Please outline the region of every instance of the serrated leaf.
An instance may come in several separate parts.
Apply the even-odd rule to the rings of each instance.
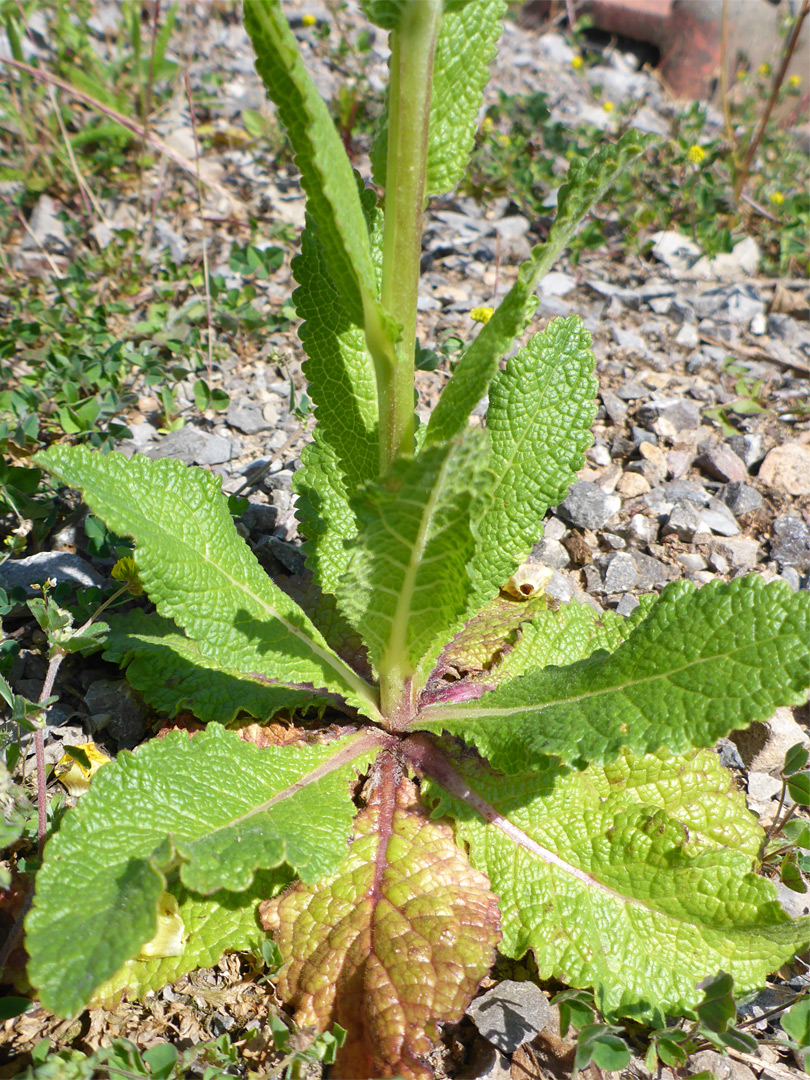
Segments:
[[[523,769],[532,758],[552,753],[567,761],[599,763],[614,758],[622,746],[640,754],[665,746],[677,753],[691,746],[711,745],[728,732],[770,717],[777,706],[802,703],[810,680],[810,593],[796,593],[779,581],[768,585],[754,574],[728,583],[712,582],[698,591],[690,583],[677,582],[667,586],[648,616],[612,654],[600,651],[571,665],[538,670],[504,683],[472,704],[427,706],[411,725],[416,728],[459,735],[485,755],[496,769]]]
[[[160,614],[174,620],[222,668],[267,676],[280,682],[306,684],[341,694],[368,715],[375,716],[374,691],[334,654],[301,609],[272,582],[236,531],[218,477],[168,458],[153,461],[139,454],[128,460],[117,452],[105,455],[82,448],[56,447],[42,453],[40,462],[61,480],[82,490],[88,505],[118,534],[132,536],[136,542],[135,558],[141,581]]]
[[[492,382],[486,421],[492,442],[492,466],[497,479],[488,505],[478,525],[479,549],[473,564],[473,574],[493,589],[502,586],[540,538],[543,518],[549,508],[560,503],[584,464],[584,451],[592,441],[591,428],[596,412],[596,385],[590,335],[578,316],[553,320],[542,333],[535,334]]]
[[[446,6],[435,48],[428,137],[425,197],[449,192],[463,178],[473,145],[484,89],[489,78],[489,66],[495,56],[506,6],[505,0],[478,0],[450,9]],[[386,181],[387,124],[385,118],[372,152],[372,164],[375,183],[384,189]],[[388,19],[392,24],[387,26],[369,13],[370,18],[389,29],[395,29],[398,19]]]
[[[366,485],[351,502],[360,526],[349,571],[336,593],[342,610],[361,631],[373,663],[398,672],[404,681],[414,674],[422,661],[432,663],[448,633],[468,606],[473,592],[467,569],[475,544],[470,518],[473,499],[487,482],[488,447],[483,433],[472,433],[463,441],[443,447],[433,447],[413,459],[400,459],[380,483]]]
[[[777,901],[773,883],[752,873],[764,835],[745,809],[744,798],[714,754],[700,750],[678,758],[661,753],[637,759],[626,753],[611,766],[571,772],[554,768],[500,777],[467,756],[458,760],[456,773],[445,768],[429,792],[438,802],[437,811],[456,816],[459,842],[467,844],[473,864],[487,873],[501,901],[504,937],[500,950],[515,959],[532,949],[540,978],[554,978],[575,987],[594,987],[598,1007],[606,1017],[625,1016],[660,1025],[664,1016],[695,1007],[703,997],[697,983],[720,967],[732,974],[740,994],[761,986],[767,974],[792,957],[810,938],[810,920],[791,921]]]
[[[588,212],[603,198],[618,176],[646,149],[658,139],[631,130],[623,135],[616,144],[603,146],[587,161],[577,158],[572,161],[567,180],[558,193],[557,215],[546,241],[534,248],[530,259],[522,264],[515,283],[459,361],[430,418],[426,439],[428,444],[446,441],[465,429],[469,415],[484,395],[502,357],[508,354],[516,337],[522,333],[537,304],[535,289],[578,230]]]
[[[283,866],[275,870],[258,872],[249,889],[238,893],[220,890],[207,897],[188,891],[178,880],[169,884],[167,889],[177,900],[179,910],[186,932],[182,954],[175,956],[129,960],[108,980],[96,989],[89,1004],[111,1007],[118,995],[125,991],[129,996],[141,1000],[148,991],[157,991],[195,969],[213,966],[225,951],[249,951],[260,955],[265,935],[258,925],[256,908],[259,901],[275,894],[290,881],[290,873]]]
[[[337,1075],[358,1078],[396,1075],[427,1080],[432,1074],[425,1061],[438,1023],[458,1020],[492,961],[499,937],[497,903],[483,874],[472,870],[447,824],[431,820],[419,803],[414,784],[401,778],[392,758],[383,766],[367,808],[356,818],[353,842],[337,874],[313,887],[296,886],[261,907],[263,925],[273,930],[286,963],[277,981],[278,992],[295,1010],[296,1023],[325,1030],[335,1021],[349,1030],[349,1038],[337,1056]]]
[[[262,682],[239,670],[225,669],[209,658],[199,645],[178,631],[174,624],[156,615],[135,610],[124,615],[110,616],[111,630],[105,642],[104,658],[118,663],[126,669],[128,681],[158,712],[171,718],[186,709],[200,721],[228,724],[242,711],[261,720],[270,718],[283,708],[325,707],[329,702],[329,696],[313,689],[292,684]]]
[[[340,468],[336,452],[327,444],[321,442],[316,427],[313,441],[302,450],[302,467],[295,472],[292,483],[298,498],[296,502],[296,516],[307,539],[302,546],[308,568],[319,588],[333,594],[338,590],[340,579],[348,572],[351,556],[348,544],[357,535],[357,521],[349,499],[349,493]]]
[[[378,338],[393,341],[396,335],[394,328],[378,302],[376,277],[365,220],[350,163],[326,105],[304,66],[294,37],[277,0],[247,0],[244,7],[245,25],[257,55],[256,68],[274,102],[294,148],[302,185],[307,195],[309,212],[316,223],[333,279],[354,322],[360,326],[373,327]]]
[[[136,754],[125,752],[98,773],[90,789],[47,844],[44,863],[37,877],[34,905],[26,921],[30,980],[39,990],[43,1005],[66,1016],[82,1008],[96,988],[115,974],[155,934],[158,902],[166,887],[166,875],[179,865],[179,879],[187,889],[204,894],[248,889],[256,871],[288,864],[309,882],[335,869],[354,814],[350,785],[377,743],[371,734],[349,736],[330,744],[259,748],[214,724],[191,739],[181,731],[143,745]]]
[[[303,365],[318,424],[319,441],[330,446],[339,461],[343,479],[350,487],[378,476],[380,463],[379,424],[376,377],[373,361],[367,349],[363,329],[352,318],[334,282],[316,224],[310,217],[303,233],[301,254],[292,261],[292,271],[300,287],[292,294],[297,313],[304,322],[298,333],[309,359]],[[368,226],[376,276],[382,241],[382,213],[377,209],[374,191],[361,191],[361,204]]]

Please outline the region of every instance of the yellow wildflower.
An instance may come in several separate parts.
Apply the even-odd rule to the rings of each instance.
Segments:
[[[571,62],[571,66],[576,70],[582,69],[584,65],[584,61],[581,55],[577,54],[573,56]]]
[[[757,74],[762,77],[766,77],[770,76],[771,72],[771,67],[769,63],[763,62],[758,66],[757,70]]]
[[[487,135],[493,130],[494,126],[494,122],[492,118],[493,117],[485,116],[481,123],[481,130],[482,134]]]
[[[785,198],[784,194],[780,191],[773,191],[770,195],[770,202],[777,206],[781,206],[785,202]]]
[[[697,144],[693,144],[688,148],[687,157],[690,162],[697,165],[701,164],[704,160],[706,156],[706,152],[704,148]]]
[[[613,111],[615,107],[614,103],[608,100],[603,103],[603,108],[605,112],[609,113]]]
[[[470,316],[473,321],[479,322],[485,324],[490,320],[494,312],[493,308],[489,306],[481,306],[473,308],[470,312]]]
[[[310,13],[308,13],[303,15],[301,21],[303,26],[308,28],[314,26],[317,22],[316,16]]]
[[[788,81],[788,86],[792,89],[798,89],[801,85],[802,81],[802,77],[798,74],[793,74],[789,76]]]
[[[79,752],[79,756],[83,756],[87,763],[86,766],[69,752],[65,753],[55,766],[54,773],[67,790],[70,795],[77,796],[82,795],[88,788],[92,777],[102,766],[111,760],[109,756],[93,742],[75,745],[72,749]]]
[[[123,557],[116,562],[111,571],[111,575],[114,579],[126,584],[131,594],[135,596],[140,596],[143,592],[143,586],[140,580],[136,564],[133,558],[127,557]]]

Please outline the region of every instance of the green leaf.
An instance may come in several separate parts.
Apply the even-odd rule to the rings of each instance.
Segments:
[[[780,581],[768,585],[756,574],[727,583],[712,582],[698,591],[688,582],[669,584],[647,617],[612,654],[601,651],[570,665],[537,670],[502,684],[473,704],[427,706],[412,726],[461,736],[487,757],[496,769],[522,769],[533,758],[552,753],[567,761],[596,762],[611,760],[623,746],[640,754],[665,746],[677,753],[692,746],[711,745],[728,732],[768,718],[777,706],[804,702],[810,678],[810,593],[795,593]]]
[[[157,712],[172,718],[186,709],[200,721],[228,724],[242,711],[261,720],[268,719],[284,708],[325,707],[330,697],[312,689],[293,684],[262,682],[238,670],[225,669],[207,656],[204,649],[178,631],[172,622],[136,609],[125,615],[110,616],[111,630],[105,643],[104,658],[118,663],[126,668],[128,681]]]
[[[790,747],[786,753],[782,770],[783,776],[788,776],[793,774],[804,768],[810,758],[810,754],[803,743],[798,743]]]
[[[810,848],[810,823],[802,820],[792,819],[782,826],[781,831],[790,843],[800,848]]]
[[[278,110],[294,148],[303,186],[308,196],[308,211],[316,223],[332,278],[353,321],[359,326],[373,326],[381,337],[394,340],[395,334],[377,299],[377,281],[366,224],[351,166],[326,105],[304,66],[295,40],[277,0],[246,0],[244,11],[245,25],[257,54],[256,68]]]
[[[416,459],[400,459],[382,482],[366,485],[352,502],[360,527],[349,572],[337,592],[340,607],[361,631],[373,663],[399,672],[403,681],[413,674],[423,660],[432,663],[453,626],[467,609],[473,591],[466,567],[475,549],[470,513],[474,498],[489,478],[485,472],[489,451],[484,434],[472,432],[464,441],[423,451]]]
[[[489,78],[489,67],[496,53],[506,6],[505,0],[479,0],[448,10],[446,6],[435,48],[429,122],[425,198],[450,191],[463,178],[473,145],[484,89]],[[372,152],[372,164],[375,183],[384,188],[386,184],[387,123],[385,118]],[[381,22],[369,13],[371,20],[392,30],[397,27]]]
[[[256,909],[258,902],[272,897],[289,882],[291,875],[287,868],[281,867],[271,871],[259,871],[248,889],[238,893],[220,890],[208,896],[201,896],[188,890],[178,881],[171,882],[166,890],[177,899],[179,914],[185,928],[182,953],[175,956],[159,956],[128,960],[117,972],[93,992],[92,1003],[109,1007],[121,992],[126,991],[130,997],[141,999],[150,991],[157,991],[190,971],[215,965],[225,951],[249,951],[259,955],[266,937],[257,922]]]
[[[789,1037],[801,1048],[810,1046],[810,997],[805,997],[798,1001],[780,1017],[780,1024]]]
[[[591,208],[603,198],[618,176],[646,149],[658,139],[632,130],[623,135],[616,145],[604,145],[587,162],[576,158],[571,164],[567,180],[558,193],[557,215],[546,241],[533,249],[531,259],[521,265],[516,282],[460,360],[431,416],[427,433],[427,443],[444,442],[466,428],[469,415],[485,393],[501,358],[509,352],[516,337],[522,333],[537,304],[535,289],[573,237]]]
[[[328,444],[320,442],[320,433],[316,426],[313,442],[307,445],[302,452],[302,467],[294,473],[292,484],[297,495],[296,512],[302,531],[307,538],[302,547],[308,568],[313,574],[316,584],[323,590],[333,594],[337,592],[341,578],[348,572],[351,556],[348,544],[357,535],[357,521],[349,500],[347,486],[342,475],[336,452]]]
[[[703,1027],[714,1033],[721,1033],[726,1031],[732,1021],[736,1019],[737,1012],[733,994],[734,986],[734,977],[722,970],[712,978],[708,978],[701,983],[699,988],[703,990],[703,998],[694,1009]]]
[[[810,806],[810,774],[806,773],[799,773],[791,776],[787,780],[787,789],[791,799],[800,806]]]
[[[319,441],[327,443],[336,454],[343,476],[350,487],[378,476],[380,463],[379,424],[376,377],[373,361],[368,352],[362,327],[353,320],[333,279],[318,229],[311,217],[302,235],[302,252],[292,263],[292,269],[299,286],[293,295],[297,313],[304,322],[298,332],[309,360],[303,365],[318,424]],[[376,263],[380,258],[382,239],[382,214],[376,207],[374,192],[370,189],[361,193],[361,204],[367,221],[373,257]]]
[[[170,458],[154,461],[137,454],[129,461],[117,452],[105,456],[86,449],[57,447],[42,453],[40,462],[64,482],[81,489],[90,508],[119,535],[131,535],[136,541],[135,557],[141,582],[160,613],[178,623],[216,665],[248,675],[256,673],[284,683],[304,683],[343,695],[368,715],[375,716],[374,691],[331,651],[305,614],[267,576],[250,550],[238,535],[218,478],[200,469],[186,467]]]
[[[34,906],[26,921],[30,977],[46,1007],[67,1016],[81,1009],[96,988],[115,974],[156,933],[158,901],[166,888],[166,875],[176,867],[184,887],[202,894],[249,889],[256,871],[288,864],[306,881],[313,881],[337,867],[355,813],[349,788],[377,740],[369,735],[354,735],[326,745],[270,747],[263,750],[214,724],[192,738],[181,731],[143,745],[136,754],[124,752],[95,776],[93,784],[48,843],[37,880]]]
[[[549,507],[560,504],[584,463],[584,451],[592,441],[590,429],[596,412],[596,384],[590,336],[579,316],[553,320],[543,332],[535,335],[492,382],[486,423],[492,440],[492,466],[497,477],[491,500],[478,525],[480,546],[473,565],[473,573],[493,591],[504,584],[542,535],[542,521]]]
[[[460,754],[454,779],[447,769],[427,794],[438,803],[435,811],[456,817],[458,841],[469,849],[472,864],[487,873],[501,901],[504,939],[500,951],[516,959],[533,950],[540,979],[554,978],[574,987],[594,987],[598,1007],[606,1017],[625,1016],[660,1025],[665,1015],[695,1008],[703,997],[697,983],[721,966],[732,975],[740,994],[754,989],[810,939],[810,920],[791,921],[778,903],[774,884],[752,873],[764,835],[714,753],[699,750],[680,758],[661,753],[637,759],[626,753],[610,766],[573,772],[552,768],[502,776]]]

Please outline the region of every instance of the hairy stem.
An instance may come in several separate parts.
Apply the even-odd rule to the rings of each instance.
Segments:
[[[442,0],[420,0],[405,5],[399,29],[391,34],[388,147],[387,152],[385,216],[381,299],[383,307],[403,329],[396,363],[389,376],[379,387],[381,430],[381,472],[386,472],[398,457],[413,453],[413,399],[416,310],[420,264],[428,133],[435,43],[441,20]]]

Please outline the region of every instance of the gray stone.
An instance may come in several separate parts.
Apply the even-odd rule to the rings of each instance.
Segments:
[[[544,539],[561,541],[565,536],[568,530],[564,523],[558,517],[550,516],[544,523]]]
[[[7,591],[13,588],[23,588],[28,596],[39,595],[31,586],[36,583],[41,584],[51,577],[58,583],[67,582],[79,587],[103,586],[107,581],[88,563],[75,553],[44,551],[19,560],[8,560],[0,566],[0,586]]]
[[[638,411],[637,416],[639,423],[645,425],[653,424],[656,420],[663,419],[667,421],[675,431],[694,430],[701,425],[701,405],[692,399],[672,397],[655,398],[641,406]]]
[[[544,297],[561,297],[566,295],[572,291],[577,287],[577,283],[576,279],[569,275],[558,271],[552,271],[543,278],[538,288],[539,293]]]
[[[677,572],[671,567],[657,559],[634,550],[631,554],[639,576],[639,589],[646,592],[657,585],[662,585],[678,576]]]
[[[681,233],[674,230],[667,230],[653,234],[652,239],[654,243],[651,255],[676,272],[686,272],[696,263],[703,253],[699,245]]]
[[[791,495],[798,496],[810,494],[810,444],[802,444],[795,442],[786,442],[772,449],[765,458],[759,470],[759,478],[767,485],[786,492]]]
[[[233,445],[231,441],[188,425],[179,430],[168,434],[148,455],[152,459],[171,457],[188,464],[207,465],[222,464],[231,460],[233,453]]]
[[[763,458],[762,436],[758,434],[747,434],[740,436],[732,436],[726,441],[729,447],[745,464],[748,469]]]
[[[555,571],[550,581],[547,583],[545,591],[546,596],[560,603],[568,603],[572,598],[574,594],[574,590],[570,581],[559,572]]]
[[[65,253],[68,249],[68,243],[64,225],[58,216],[60,205],[50,195],[44,194],[38,200],[28,223],[30,232],[26,231],[21,244],[22,250],[37,250],[40,246],[48,251],[56,253]]]
[[[618,425],[623,423],[628,411],[627,405],[615,394],[611,390],[601,389],[600,396],[607,414],[613,424]]]
[[[537,53],[543,58],[561,66],[569,67],[574,56],[575,52],[560,34],[553,33],[547,33],[538,38],[536,42]]]
[[[569,554],[563,544],[556,540],[545,537],[532,549],[532,556],[549,568],[560,570],[569,566],[571,561]]]
[[[651,87],[651,80],[645,73],[620,71],[600,65],[586,69],[586,78],[593,85],[602,87],[602,98],[617,103],[621,103],[630,100],[636,101],[643,100],[647,95]]]
[[[631,330],[625,330],[615,325],[611,326],[611,334],[615,343],[622,349],[635,354],[644,356],[648,354],[647,344],[639,334]]]
[[[510,1059],[492,1044],[481,1039],[477,1039],[473,1048],[471,1061],[457,1075],[459,1080],[511,1080],[512,1073]]]
[[[756,489],[745,483],[735,481],[727,484],[722,493],[723,500],[736,517],[740,517],[746,514],[751,513],[759,509],[763,502],[762,497]]]
[[[717,539],[712,542],[712,553],[710,557],[710,564],[719,572],[723,573],[727,572],[729,564],[733,570],[747,570],[753,568],[760,559],[760,547],[756,540],[741,535],[721,539]],[[718,560],[728,561],[725,569]]]
[[[718,753],[722,765],[726,768],[743,770],[745,765],[738,748],[731,740],[723,738],[719,740],[717,745]]]
[[[534,983],[505,980],[472,1002],[467,1013],[483,1037],[504,1053],[511,1053],[549,1027],[552,1022],[552,1010],[547,998]]]
[[[627,553],[623,552],[611,556],[605,568],[603,578],[605,592],[612,593],[627,592],[636,586],[639,581],[639,574],[632,556]]]
[[[714,534],[726,537],[735,536],[740,533],[740,529],[733,515],[726,505],[713,499],[710,506],[701,510],[700,515],[703,521]]]
[[[705,1072],[712,1074],[716,1080],[757,1080],[756,1075],[748,1066],[725,1055],[712,1050],[704,1050],[692,1055],[688,1060],[689,1074]]]
[[[710,528],[702,516],[702,510],[698,510],[692,503],[677,501],[662,528],[662,535],[674,535],[684,542],[690,543],[695,542],[708,541]]]
[[[802,918],[810,914],[810,893],[798,893],[788,888],[782,881],[776,883],[777,897],[782,908],[794,919]]]
[[[771,555],[779,564],[781,568],[792,567],[803,574],[810,570],[810,528],[803,519],[795,515],[784,515],[774,520],[771,543]]]
[[[255,537],[260,537],[270,535],[276,527],[279,515],[277,506],[254,502],[250,502],[241,519],[250,534]]]
[[[692,552],[681,552],[676,555],[676,561],[689,573],[694,573],[700,571],[705,570],[707,566],[706,560],[698,553]]]
[[[616,389],[616,394],[621,400],[629,401],[646,398],[650,392],[641,382],[629,380]]]
[[[697,459],[698,466],[709,476],[727,483],[733,482],[744,483],[748,477],[748,471],[746,465],[728,446],[716,445],[710,448]]]
[[[697,348],[700,342],[700,337],[695,324],[684,322],[675,337],[675,344],[685,348],[693,349]]]
[[[596,484],[585,480],[574,484],[565,500],[559,507],[559,512],[574,525],[581,528],[600,529],[618,512],[621,506],[621,500],[619,496],[607,494]]]
[[[749,808],[757,814],[772,815],[776,807],[775,801],[779,796],[782,786],[780,780],[767,773],[759,772],[749,772],[747,786]],[[786,795],[786,805],[789,804],[790,796]]]
[[[121,748],[132,749],[142,741],[146,733],[147,708],[133,689],[125,681],[118,679],[99,679],[90,684],[85,693],[85,700],[90,712],[90,725],[94,732],[104,730],[113,738]]]
[[[631,594],[626,593],[619,601],[615,609],[617,613],[625,617],[631,614],[639,605],[638,599]]]
[[[225,414],[227,423],[245,434],[252,435],[272,428],[274,425],[268,421],[264,414],[263,406],[245,397],[239,397],[231,401]]]
[[[781,571],[780,577],[788,583],[794,592],[798,592],[802,586],[802,582],[797,571],[792,566],[784,566]]]
[[[671,502],[682,501],[690,502],[698,506],[708,506],[710,499],[708,492],[698,483],[687,481],[672,481],[661,485],[659,489],[663,494],[666,500]]]
[[[184,263],[187,250],[187,244],[183,237],[170,227],[164,218],[156,218],[154,222],[155,237],[159,248],[169,248],[171,257],[178,266]]]

